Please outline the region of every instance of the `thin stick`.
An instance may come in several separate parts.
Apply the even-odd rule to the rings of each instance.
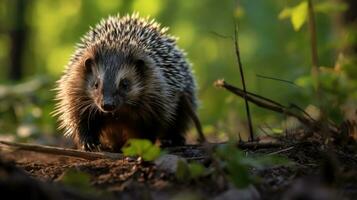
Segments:
[[[284,113],[290,116],[292,116],[296,118],[302,123],[311,128],[315,131],[317,127],[308,119],[303,116],[297,114],[292,112],[285,107],[286,106],[281,106],[280,107],[278,103],[270,103],[275,101],[271,101],[273,100],[267,101],[263,100],[256,95],[250,95],[249,91],[247,93],[240,89],[234,86],[227,83],[223,80],[218,80],[214,83],[218,87],[222,87],[239,96],[244,97],[249,101],[260,107],[261,107],[280,113],[284,114]]]
[[[258,74],[256,74],[257,77],[267,79],[278,81],[287,83],[295,86],[300,87],[293,82],[288,80],[286,80],[273,77],[266,76]]]
[[[209,33],[213,34],[213,35],[224,39],[228,39],[232,40],[232,37],[231,36],[227,36],[216,32],[214,31],[210,31]]]
[[[244,142],[238,143],[237,147],[244,149],[251,149],[268,148],[272,148],[284,146],[286,144],[284,144],[280,142],[257,142],[253,141],[255,142]]]
[[[319,80],[319,61],[318,57],[317,40],[315,17],[313,4],[311,0],[308,0],[308,19],[309,31],[310,39],[311,53],[312,65],[311,74],[316,87],[316,98],[318,102],[320,105],[320,109],[322,113],[322,119],[324,116],[324,112],[323,114],[324,108],[321,106],[323,106]]]
[[[281,104],[277,102],[262,96],[254,93],[252,93],[248,91],[246,91],[247,94],[257,98],[263,100],[272,104],[279,107],[286,107]]]
[[[241,79],[242,85],[243,87],[245,104],[247,117],[249,129],[250,136],[249,141],[253,141],[254,139],[252,122],[250,112],[248,101],[246,97],[246,88],[245,81],[244,77],[243,68],[240,55],[238,39],[238,27],[236,23],[235,30],[235,35],[234,40],[235,38],[235,48],[236,56],[238,63]]]
[[[227,144],[227,142],[213,143],[205,142],[207,143],[201,144],[188,144],[184,146],[180,146],[170,147],[165,148],[165,150],[169,152],[171,154],[176,154],[180,152],[184,152],[188,149],[205,150],[207,145],[209,146],[218,147]],[[236,143],[236,146],[240,148],[248,149],[253,148],[251,149],[266,148],[270,148],[286,146],[286,143],[278,142],[280,141],[268,142],[255,141],[251,142],[245,142],[241,141],[241,142]]]
[[[288,151],[294,148],[294,146],[289,147],[284,149],[281,149],[281,150],[269,153],[268,155],[273,155]]]
[[[247,100],[251,102],[260,107],[264,108],[283,114],[294,117],[300,121],[303,124],[310,128],[310,130],[314,132],[323,131],[328,131],[332,133],[333,134],[337,134],[338,127],[332,124],[330,124],[331,127],[322,126],[314,120],[311,120],[310,117],[305,117],[305,112],[303,116],[299,114],[293,112],[288,108],[272,100],[270,100],[265,97],[261,98],[261,96],[255,94],[250,92],[245,92],[247,93],[245,94],[243,90],[227,83],[223,80],[217,80],[214,84],[218,87],[222,87],[235,94],[241,97],[242,97],[246,96]]]
[[[100,152],[88,152],[72,149],[68,149],[64,148],[56,147],[41,145],[29,144],[12,142],[4,141],[0,141],[0,145],[2,145],[10,147],[21,150],[31,151],[35,152],[51,154],[64,156],[68,156],[81,158],[89,160],[104,159],[121,159],[124,157],[123,155],[118,153]]]
[[[61,148],[59,147],[46,146],[42,145],[30,144],[12,142],[2,141],[0,140],[0,147],[4,146],[20,150],[36,152],[40,153],[51,154],[59,156],[67,156],[85,159],[89,160],[106,159],[111,159],[115,160],[122,159],[125,157],[120,153],[98,152],[86,152],[78,150]],[[269,148],[280,147],[286,145],[279,142],[238,142],[237,147],[244,149],[250,149]],[[189,145],[174,147],[167,148],[168,152],[173,154],[184,151],[191,148],[200,149],[205,149],[205,146],[209,145],[212,146],[219,146],[227,143],[204,143],[204,145]],[[201,156],[199,157],[186,157],[186,159],[190,160],[201,160],[206,156]]]
[[[327,121],[327,117],[325,111],[326,110],[323,97],[323,92],[320,87],[319,74],[319,62],[317,44],[317,35],[315,19],[314,7],[313,6],[312,0],[308,0],[308,16],[309,16],[308,20],[310,36],[311,51],[312,63],[312,76],[316,86],[316,98],[318,102],[320,109],[321,114],[320,119],[321,124],[322,128],[322,131],[327,133],[328,135],[328,130],[326,122]]]
[[[309,115],[306,111],[295,104],[290,104],[289,108],[290,106],[290,108],[294,108],[298,110],[304,114],[308,117],[311,119],[309,120],[315,121],[317,121],[310,116],[312,115]]]
[[[311,52],[312,60],[312,75],[314,76],[317,85],[317,91],[319,90],[318,79],[317,81],[318,75],[318,67],[319,65],[318,60],[317,41],[315,18],[314,14],[313,5],[311,1],[312,0],[308,0],[308,12],[309,20],[308,20],[310,35]]]

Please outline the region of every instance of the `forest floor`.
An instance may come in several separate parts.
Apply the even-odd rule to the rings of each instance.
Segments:
[[[30,199],[140,199],[282,199],[357,199],[357,153],[346,147],[349,145],[329,147],[317,142],[310,141],[293,145],[287,144],[279,147],[251,148],[241,149],[247,154],[277,154],[285,156],[294,162],[288,166],[278,166],[261,169],[250,168],[250,173],[261,177],[258,181],[245,189],[237,189],[225,179],[217,179],[206,177],[197,180],[184,182],[177,180],[174,173],[161,169],[153,163],[141,162],[135,159],[123,159],[115,160],[107,159],[89,160],[78,158],[25,151],[20,150],[10,151],[0,148],[0,187],[3,195],[9,195],[13,198],[20,197]],[[207,152],[198,145],[187,145],[176,149],[168,153],[189,159],[193,159],[207,165]],[[67,182],[63,181],[70,172],[77,172]],[[88,176],[87,184],[83,184]],[[77,183],[77,187],[73,187]]]

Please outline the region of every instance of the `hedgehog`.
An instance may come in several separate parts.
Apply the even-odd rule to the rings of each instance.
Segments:
[[[122,17],[118,15],[109,17],[100,21],[95,27],[90,29],[76,46],[76,50],[72,56],[56,86],[56,104],[54,115],[58,117],[59,127],[64,131],[64,135],[72,138],[77,147],[87,151],[97,151],[101,150],[118,151],[126,144],[129,139],[136,138],[148,139],[153,142],[159,141],[162,146],[185,145],[185,133],[190,126],[191,120],[196,123],[198,119],[196,115],[197,105],[196,82],[194,78],[192,68],[186,57],[186,53],[177,46],[175,37],[168,34],[168,28],[163,28],[153,19],[139,17],[137,13]]]

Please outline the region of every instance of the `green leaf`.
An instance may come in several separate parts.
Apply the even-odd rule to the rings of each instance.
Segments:
[[[127,145],[122,148],[123,154],[126,156],[138,156],[142,157],[144,161],[150,161],[154,160],[160,156],[161,155],[161,151],[159,147],[158,147],[153,144],[149,140],[143,139],[130,139],[127,144]]]
[[[226,175],[232,182],[235,186],[239,188],[243,188],[249,186],[257,178],[252,175],[251,176],[248,169],[252,167],[262,169],[262,168],[277,165],[289,164],[288,160],[279,156],[245,156],[244,152],[236,148],[234,144],[227,144],[218,147],[215,152],[215,154],[219,160],[222,167],[227,173]]]
[[[222,166],[225,166],[225,168],[227,172],[227,176],[232,182],[236,187],[241,188],[247,187],[250,183],[252,183],[253,178],[251,178],[251,177],[248,170],[249,164],[243,162],[247,159],[244,155],[244,153],[235,147],[234,144],[227,144],[221,146],[217,148],[216,153],[222,162]],[[251,159],[251,162],[255,161]]]
[[[204,175],[205,169],[205,168],[202,164],[195,162],[191,162],[193,163],[189,163],[188,167],[189,169],[190,175],[192,179],[196,179]]]
[[[278,155],[264,155],[266,156],[259,157],[258,160],[262,166],[263,165],[264,167],[268,167],[280,165],[290,165],[293,163],[288,158]]]
[[[144,152],[142,156],[145,161],[152,161],[159,157],[161,154],[160,148],[154,145],[152,145],[152,146],[148,148],[146,152]]]
[[[67,171],[66,171],[60,179],[60,183],[61,182],[65,185],[69,186],[74,187],[84,192],[88,193],[95,192],[95,190],[90,184],[90,178],[89,174],[77,170],[71,169]]]
[[[235,161],[236,162],[229,162],[227,166],[227,169],[229,174],[229,178],[236,187],[240,188],[244,188],[250,185],[251,184],[253,179],[252,178],[249,173],[248,167],[247,165],[243,165],[239,162]]]
[[[278,19],[283,20],[281,19],[285,19],[291,17],[292,11],[292,9],[290,8],[284,8],[279,14]]]
[[[292,24],[295,31],[298,31],[304,24],[307,20],[308,10],[308,6],[307,1],[302,1],[301,3],[293,7],[289,7],[285,8],[280,12],[278,17],[279,19],[283,19],[290,18],[290,20]]]
[[[305,75],[307,76],[302,76],[295,80],[294,83],[299,86],[305,88],[311,87],[313,85],[312,83],[312,79],[310,75]]]
[[[206,170],[206,168],[201,164],[196,162],[188,163],[182,160],[178,160],[177,162],[176,177],[179,181],[189,181],[193,179],[197,179],[205,174]]]
[[[191,176],[190,178],[190,173],[188,165],[185,161],[181,160],[178,160],[177,163],[176,175],[175,173],[177,179],[180,181],[185,181],[190,180]]]
[[[273,133],[278,134],[282,134],[284,132],[283,129],[279,128],[274,128],[272,129]]]
[[[304,1],[302,2],[293,8],[291,15],[291,22],[293,26],[295,31],[301,30],[300,29],[306,21],[307,19],[308,10],[308,6],[307,1]]]

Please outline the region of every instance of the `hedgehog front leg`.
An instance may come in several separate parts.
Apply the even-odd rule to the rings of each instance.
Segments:
[[[99,128],[100,127],[97,121],[93,120],[82,120],[79,125],[78,136],[78,146],[84,150],[87,151],[100,151],[101,147],[99,136],[100,131]]]

